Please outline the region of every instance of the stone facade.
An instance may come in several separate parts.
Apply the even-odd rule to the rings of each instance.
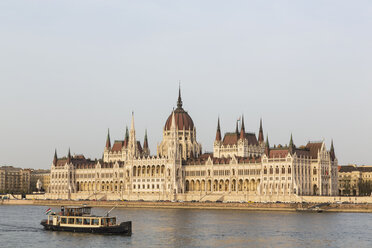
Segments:
[[[339,166],[339,194],[343,196],[345,195],[354,196],[360,196],[362,195],[367,196],[371,195],[372,191],[372,166],[359,166],[355,165]]]
[[[325,142],[309,142],[306,146],[296,147],[291,136],[289,145],[270,147],[268,137],[264,142],[262,122],[260,122],[258,140],[255,134],[246,132],[244,125],[244,118],[241,116],[241,125],[236,125],[235,132],[227,132],[222,139],[219,119],[213,153],[202,154],[202,149],[196,138],[196,128],[190,116],[183,108],[180,91],[176,107],[166,121],[163,131],[163,139],[157,147],[157,152],[155,156],[150,155],[146,133],[143,145],[137,140],[133,113],[130,130],[126,129],[126,133],[123,140],[116,140],[112,146],[109,133],[101,160],[90,160],[81,155],[71,156],[70,150],[67,157],[59,158],[55,155],[51,168],[50,191],[49,198],[111,199],[148,200],[221,200],[232,199],[236,201],[255,199],[293,199],[309,195],[330,196],[338,194],[337,171],[338,164],[332,141],[330,150],[327,150]]]
[[[16,168],[12,166],[3,166],[1,167],[0,168],[0,193],[29,193],[30,191],[30,183],[31,171],[30,169],[26,169]]]

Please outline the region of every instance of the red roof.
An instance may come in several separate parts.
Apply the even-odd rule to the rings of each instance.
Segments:
[[[123,141],[115,141],[111,150],[112,152],[116,151],[117,152],[122,150],[123,145]]]
[[[193,120],[192,119],[187,112],[182,109],[184,108],[178,108],[174,111],[176,126],[177,129],[178,127],[178,130],[184,130],[182,129],[189,130],[193,130],[194,126]],[[172,123],[172,117],[173,111],[168,118],[165,125],[165,130],[170,130]]]
[[[322,147],[322,143],[320,142],[313,142],[315,143],[309,142],[306,146],[306,147],[310,152],[310,157],[314,158],[312,159],[317,159],[318,157],[318,152],[321,148]]]
[[[240,138],[240,134],[238,134],[234,132],[235,133],[226,133],[223,139],[222,144],[225,146],[229,145],[231,146],[235,144],[236,146],[237,144],[237,143]],[[258,142],[254,133],[245,133],[244,137],[248,140],[248,144],[257,145],[258,145]]]
[[[289,150],[288,152],[288,149],[274,149],[270,150],[270,152],[269,157],[272,158],[285,158],[288,154]]]

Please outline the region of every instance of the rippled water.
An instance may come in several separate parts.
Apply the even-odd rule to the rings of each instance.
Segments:
[[[372,247],[372,214],[364,213],[303,213],[281,212],[258,212],[231,210],[188,210],[166,209],[114,209],[111,214],[118,217],[119,221],[132,220],[133,224],[133,235],[129,237],[44,231],[39,223],[45,217],[44,212],[48,207],[42,206],[0,206],[0,247],[98,247]],[[102,208],[93,208],[94,214],[102,214],[109,209]],[[58,207],[52,210],[58,211]]]

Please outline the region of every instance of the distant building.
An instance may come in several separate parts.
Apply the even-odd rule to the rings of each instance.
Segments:
[[[31,192],[36,192],[38,191],[36,187],[37,181],[40,180],[42,184],[42,192],[48,192],[49,188],[50,180],[50,170],[40,169],[36,169],[38,170],[33,170],[31,171],[31,175],[30,184]]]
[[[123,140],[116,140],[112,146],[109,132],[101,160],[90,160],[81,155],[72,156],[69,150],[67,157],[58,158],[56,152],[51,167],[50,198],[87,198],[105,195],[111,199],[182,200],[219,200],[224,199],[264,201],[269,200],[290,200],[292,196],[317,195],[329,196],[338,194],[338,164],[332,141],[328,151],[324,141],[308,143],[304,146],[299,147],[295,145],[291,135],[288,145],[270,147],[268,138],[264,142],[262,120],[259,127],[258,140],[255,133],[245,131],[244,117],[236,124],[235,131],[226,133],[222,139],[219,119],[212,153],[202,154],[201,144],[196,141],[196,128],[191,117],[183,108],[183,104],[180,91],[176,108],[172,111],[165,123],[163,130],[163,139],[157,147],[157,152],[155,156],[150,155],[146,131],[143,145],[137,140],[133,113],[129,132],[127,128]]]
[[[346,195],[360,196],[362,195],[367,196],[371,195],[372,191],[372,166],[358,166],[354,164],[353,165],[339,166],[339,180],[338,178],[339,184],[339,194],[343,196]]]
[[[26,169],[16,168],[12,166],[3,166],[1,167],[0,168],[0,193],[29,193],[30,191],[30,185],[31,171],[30,169]]]

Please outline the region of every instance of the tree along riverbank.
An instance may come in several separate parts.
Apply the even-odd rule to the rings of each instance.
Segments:
[[[93,207],[111,207],[116,206],[120,208],[155,208],[198,209],[227,209],[259,211],[296,211],[297,208],[307,208],[317,205],[313,203],[228,203],[220,202],[222,203],[210,202],[157,202],[135,201],[82,201],[60,200],[4,200],[0,201],[0,205],[43,205],[47,206],[78,205],[86,204]],[[372,204],[330,204],[327,206],[322,206],[321,209],[325,212],[359,212],[372,213]]]

